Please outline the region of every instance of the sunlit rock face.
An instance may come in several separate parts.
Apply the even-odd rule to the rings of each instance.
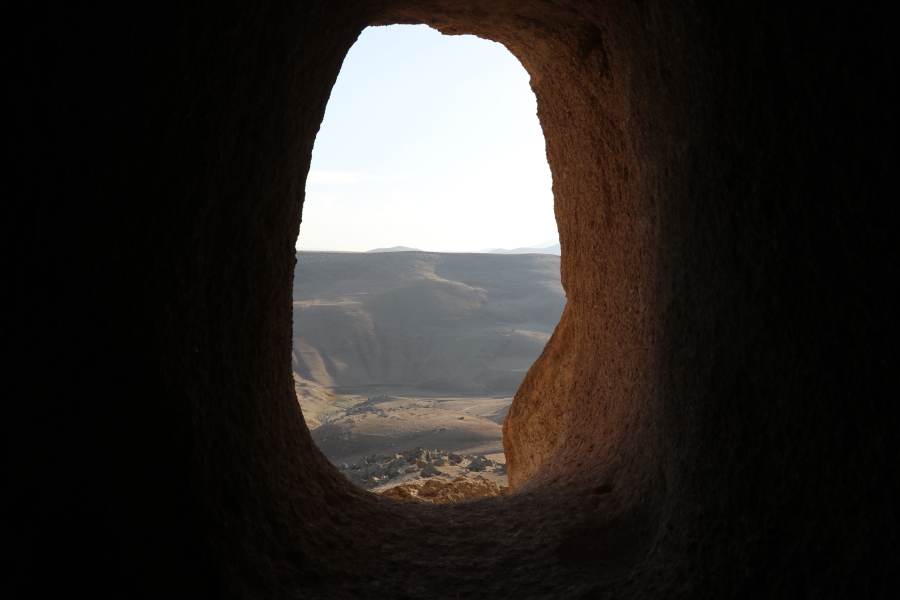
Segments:
[[[34,464],[17,485],[31,523],[53,536],[32,535],[20,553],[45,570],[38,581],[91,589],[94,595],[425,598],[876,597],[886,593],[896,561],[896,468],[898,417],[886,400],[896,398],[896,211],[887,199],[888,19],[871,9],[820,4],[806,12],[760,3],[631,2],[258,0],[232,3],[132,3],[114,10],[77,7],[32,16],[37,27],[21,55],[37,62],[25,84],[22,120],[31,128],[22,152],[34,171],[12,222],[42,228],[17,254],[41,263],[16,320],[34,325],[16,341],[32,394],[25,402],[40,424],[21,446]],[[472,33],[504,44],[530,72],[553,176],[566,312],[518,391],[504,429],[511,494],[449,505],[398,502],[359,490],[337,472],[314,446],[295,400],[291,374],[291,280],[311,149],[342,59],[364,26],[424,22],[448,34]]]

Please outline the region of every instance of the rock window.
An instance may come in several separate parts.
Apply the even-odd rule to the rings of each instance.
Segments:
[[[296,393],[315,442],[332,463],[356,485],[395,497],[442,502],[501,494],[507,485],[501,428],[515,392],[557,325],[566,301],[560,281],[560,250],[553,211],[550,174],[527,72],[503,46],[471,36],[448,37],[421,25],[368,28],[347,56],[316,140],[299,238],[293,293],[293,365]]]

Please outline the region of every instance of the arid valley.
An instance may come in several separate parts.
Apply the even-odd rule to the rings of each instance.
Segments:
[[[552,334],[566,303],[559,276],[559,257],[551,254],[461,254],[408,251],[363,253],[298,252],[294,282],[294,328],[293,367],[296,393],[312,436],[322,453],[358,486],[377,491],[432,478],[450,482],[461,477],[476,479],[479,484],[507,485],[501,427],[516,389]]]

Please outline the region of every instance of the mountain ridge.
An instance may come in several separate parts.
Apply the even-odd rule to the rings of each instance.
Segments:
[[[559,257],[547,254],[466,254],[409,251],[384,253],[297,252],[294,286],[293,370],[298,378],[331,389],[373,390],[404,389],[427,395],[454,394],[458,395],[513,394],[552,333],[566,303],[559,277]]]

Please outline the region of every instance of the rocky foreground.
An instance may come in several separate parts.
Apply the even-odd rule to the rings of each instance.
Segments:
[[[508,487],[499,485],[493,482],[481,479],[471,479],[461,476],[449,481],[443,481],[435,479],[416,483],[401,484],[378,493],[387,497],[398,500],[439,504],[506,495]]]
[[[435,449],[431,450],[417,447],[394,454],[373,454],[363,458],[351,465],[341,464],[338,469],[353,482],[363,488],[375,491],[394,498],[439,503],[502,495],[507,488],[485,478],[482,473],[502,477],[506,475],[506,465],[483,455],[459,454]]]
[[[437,398],[405,397],[382,394],[370,396],[333,395],[317,403],[303,394],[311,388],[295,387],[305,416],[311,416],[309,421],[313,440],[334,465],[346,464],[355,465],[362,459],[371,459],[373,454],[388,457],[377,460],[391,462],[400,448],[442,448],[444,457],[451,451],[461,455],[483,455],[506,462],[502,455],[502,424],[511,402],[512,398]]]

